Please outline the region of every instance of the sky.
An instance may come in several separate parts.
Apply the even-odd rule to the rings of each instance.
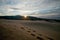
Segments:
[[[60,19],[60,0],[0,0],[0,16],[4,16],[9,15],[7,16],[16,15],[22,15],[33,16],[43,18],[47,18]]]

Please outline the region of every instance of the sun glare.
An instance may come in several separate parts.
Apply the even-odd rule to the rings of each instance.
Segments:
[[[24,18],[27,18],[27,15],[24,15]]]

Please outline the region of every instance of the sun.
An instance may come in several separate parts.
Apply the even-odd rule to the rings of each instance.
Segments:
[[[27,18],[27,15],[24,15],[24,18]]]

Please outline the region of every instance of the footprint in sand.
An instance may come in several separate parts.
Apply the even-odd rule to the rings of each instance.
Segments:
[[[24,27],[21,27],[21,29],[25,30]]]
[[[36,38],[39,40],[44,40],[44,39],[38,36]]]
[[[30,33],[32,31],[26,31]]]
[[[34,29],[33,32],[36,32]]]
[[[35,36],[35,34],[31,33],[32,36]]]
[[[42,34],[37,34],[40,35],[36,37],[38,40],[45,40],[43,38],[39,37],[40,36],[42,36]],[[31,33],[31,31],[30,30],[32,29],[27,29],[29,30],[26,32],[30,33],[32,34],[31,35],[35,37],[36,36],[35,34]],[[46,36],[47,39],[52,40],[54,39],[47,37]],[[21,27],[21,29],[25,30],[24,27]],[[36,32],[34,29],[33,32]]]
[[[50,40],[54,40],[52,38],[46,37]]]
[[[32,34],[31,35],[35,37],[36,35],[32,33],[31,33],[30,29],[31,30],[30,28],[29,31],[26,31]],[[44,40],[44,39],[38,36],[36,38],[40,40]],[[34,29],[33,32],[36,32]],[[39,34],[40,36],[42,35],[40,34]]]

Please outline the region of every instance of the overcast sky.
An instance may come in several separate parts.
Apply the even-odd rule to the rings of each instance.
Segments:
[[[45,18],[43,17],[48,18],[54,18],[59,19],[60,17],[60,0],[0,0],[0,14],[1,16],[8,15],[26,15],[31,16],[42,17]]]

